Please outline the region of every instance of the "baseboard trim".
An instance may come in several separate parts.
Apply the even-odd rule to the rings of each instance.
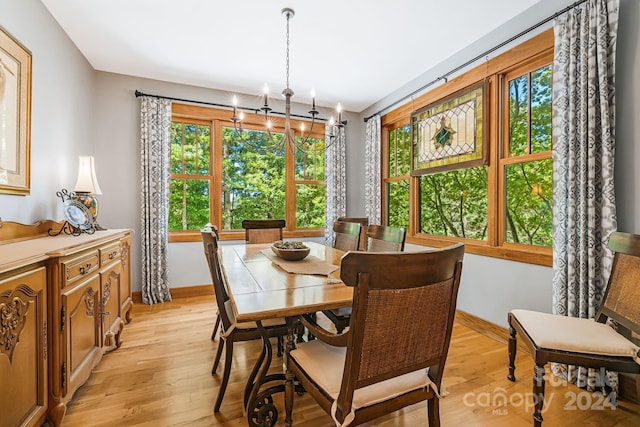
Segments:
[[[456,314],[455,321],[461,325],[473,330],[485,336],[503,344],[508,345],[509,332],[507,328],[503,327],[466,312],[460,310],[456,310]],[[531,354],[528,348],[523,344],[521,340],[518,340],[518,351],[524,351],[528,354]]]
[[[170,291],[172,298],[185,298],[214,295],[213,288],[211,284],[206,284],[202,285],[198,285],[192,286],[171,288]],[[141,292],[137,291],[132,293],[132,299],[134,303],[142,303],[142,297]]]

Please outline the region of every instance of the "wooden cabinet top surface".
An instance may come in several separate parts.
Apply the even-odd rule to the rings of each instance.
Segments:
[[[110,241],[127,236],[131,233],[131,229],[114,229],[97,231],[93,234],[82,234],[78,236],[61,235],[53,237],[46,235],[39,234],[35,235],[31,238],[15,241],[3,242],[3,236],[0,228],[0,273],[2,273],[34,263],[45,260],[74,254],[89,248],[98,246]]]

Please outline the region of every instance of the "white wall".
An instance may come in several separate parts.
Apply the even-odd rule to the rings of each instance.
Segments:
[[[0,25],[32,53],[31,163],[31,194],[26,196],[0,194],[0,218],[4,220],[31,223],[43,219],[62,219],[61,203],[54,193],[62,188],[73,189],[77,175],[78,155],[93,154],[94,133],[92,123],[94,100],[93,93],[95,72],[51,16],[39,0],[0,0]]]
[[[0,195],[0,218],[27,223],[46,218],[61,219],[62,213],[54,192],[63,187],[71,188],[75,183],[77,154],[95,154],[100,184],[104,193],[100,198],[100,223],[107,228],[131,228],[135,230],[132,252],[133,288],[140,291],[139,208],[139,100],[133,95],[136,89],[149,93],[212,102],[229,103],[230,93],[93,71],[38,0],[0,0],[0,24],[33,52],[32,158],[32,194],[27,197]],[[620,230],[640,233],[640,190],[637,167],[640,163],[640,131],[637,123],[640,112],[640,85],[636,77],[640,70],[639,1],[621,0],[617,65],[617,145],[616,178]],[[466,254],[458,308],[504,327],[508,309],[519,307],[550,311],[552,268]],[[480,40],[439,67],[434,68],[360,114],[347,113],[347,176],[348,216],[364,215],[364,127],[363,118],[450,69],[492,46],[554,12],[573,1],[543,0],[538,7],[503,28],[497,29],[488,40]],[[171,287],[198,285],[209,282],[200,243],[174,243],[169,246]],[[306,110],[294,107],[294,112],[304,114]],[[331,113],[325,110],[320,113],[326,117]]]

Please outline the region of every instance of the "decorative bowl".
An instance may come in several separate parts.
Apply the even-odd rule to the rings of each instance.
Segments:
[[[301,260],[308,256],[310,252],[310,248],[301,244],[295,245],[293,244],[297,242],[287,242],[283,244],[282,242],[276,242],[271,247],[272,251],[279,257],[285,260],[292,261],[296,261]],[[279,245],[278,244],[285,247],[279,247],[275,245]],[[301,247],[294,247],[292,246],[303,246]]]

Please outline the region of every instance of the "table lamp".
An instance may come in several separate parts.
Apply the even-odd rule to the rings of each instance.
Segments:
[[[103,229],[97,224],[98,208],[98,203],[97,198],[93,195],[101,195],[102,193],[97,180],[93,156],[79,156],[78,178],[74,189],[75,197],[74,199],[86,206],[93,218],[93,222],[96,229]]]

